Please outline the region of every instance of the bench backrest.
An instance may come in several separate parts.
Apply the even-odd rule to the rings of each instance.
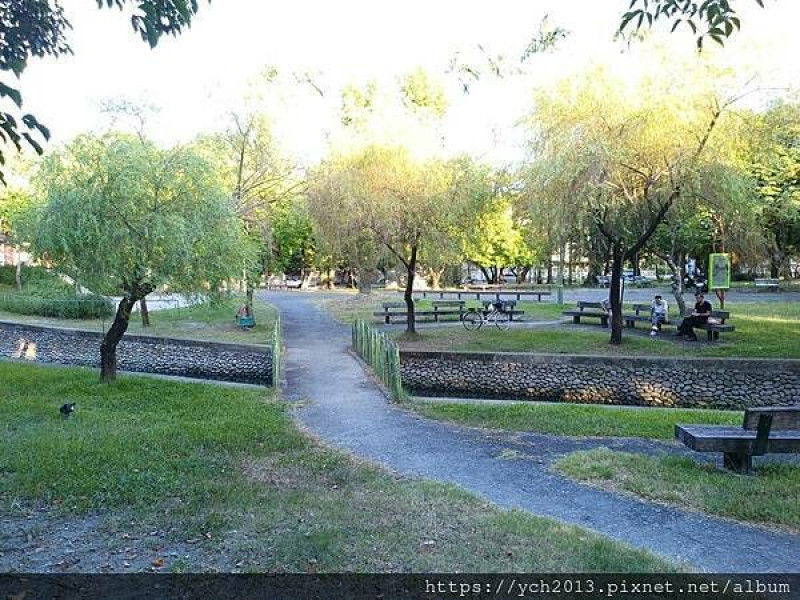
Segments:
[[[772,430],[800,430],[800,405],[785,407],[769,407],[750,409],[746,409],[743,426],[744,430],[756,430],[759,418],[762,415],[768,415],[772,416]]]
[[[461,306],[465,304],[465,301],[461,300],[435,300],[431,302],[432,306]]]
[[[773,279],[765,278],[763,279],[757,278],[753,281],[757,284],[778,285],[779,285],[779,279]]]
[[[725,321],[725,320],[730,318],[730,312],[728,311],[716,310],[712,310],[711,315],[712,317],[721,321]],[[685,316],[691,315],[692,311],[694,310],[693,306],[689,308],[687,305],[687,311]]]
[[[398,302],[387,302],[382,304],[383,309],[398,308],[406,308],[406,305],[403,301],[402,303]]]
[[[603,309],[603,304],[599,302],[577,301],[577,307],[582,310],[585,308],[592,308]]]
[[[633,304],[632,307],[635,313],[645,312],[649,313],[651,309],[651,305],[649,304]]]
[[[500,300],[499,303],[507,307],[511,307],[512,308],[516,306],[517,302],[516,300]],[[480,302],[486,307],[496,304],[499,302],[496,300],[485,300]]]

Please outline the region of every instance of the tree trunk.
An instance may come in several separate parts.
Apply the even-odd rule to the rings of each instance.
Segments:
[[[603,256],[604,248],[598,236],[592,236],[589,242],[587,251],[588,265],[588,269],[586,278],[583,284],[585,286],[595,286],[598,282],[597,276],[604,274]]]
[[[567,281],[570,286],[574,283],[574,265],[572,257],[573,257],[572,247],[570,244],[569,249],[569,256],[567,265],[568,269],[568,274]]]
[[[682,316],[686,311],[686,305],[683,297],[684,291],[684,281],[683,272],[679,264],[677,264],[672,257],[665,257],[665,260],[670,270],[672,279],[671,286],[673,297],[675,298],[678,309],[678,317]]]
[[[589,262],[589,269],[586,277],[583,283],[584,287],[592,287],[598,283],[597,278],[599,274],[599,269],[595,263]]]
[[[526,283],[528,279],[531,270],[530,266],[523,266],[519,268],[519,275],[517,279],[517,283]]]
[[[417,261],[417,255],[418,249],[416,245],[411,245],[411,257],[407,263],[407,280],[404,295],[404,299],[406,304],[407,314],[407,333],[412,334],[416,334],[415,321],[415,316],[413,296],[413,287]]]
[[[370,294],[372,290],[371,285],[372,279],[370,269],[366,268],[360,268],[359,266],[357,274],[357,285],[359,294]]]
[[[139,302],[141,314],[141,321],[143,327],[149,327],[150,325],[149,310],[147,305],[146,298],[141,298]]]
[[[248,315],[252,315],[253,313],[254,291],[251,285],[248,284],[246,290],[246,304],[248,311]],[[144,298],[143,300],[140,302],[144,302]]]
[[[480,265],[477,265],[484,276],[484,279],[486,283],[491,283],[492,281],[492,277],[490,273],[484,266]]]
[[[16,253],[17,257],[15,273],[15,285],[18,292],[22,292],[22,282],[21,275],[22,269],[21,252],[17,247]]]
[[[612,253],[611,278],[609,297],[611,308],[611,334],[610,343],[614,345],[620,345],[622,342],[622,330],[623,326],[622,309],[622,296],[621,281],[624,259],[624,253],[620,244],[617,243],[614,247]]]
[[[124,296],[120,302],[113,323],[105,335],[100,346],[101,362],[101,380],[105,382],[113,382],[116,378],[117,362],[116,353],[117,345],[122,338],[128,327],[131,312],[135,304],[138,299],[134,297]]]
[[[549,258],[547,264],[547,278],[546,282],[549,286],[553,284],[553,265],[552,258]]]
[[[429,275],[432,289],[441,289],[441,283],[442,277],[444,273],[445,268],[437,269],[430,268],[429,271]]]

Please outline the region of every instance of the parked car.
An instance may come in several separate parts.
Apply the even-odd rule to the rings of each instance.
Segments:
[[[297,288],[299,289],[302,285],[302,280],[296,277],[287,277],[285,281],[285,285],[290,288]]]

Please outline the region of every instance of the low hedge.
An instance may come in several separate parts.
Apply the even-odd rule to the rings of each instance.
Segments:
[[[0,309],[18,314],[31,315],[69,319],[86,319],[110,317],[114,312],[113,306],[109,300],[101,296],[95,295],[87,295],[57,298],[48,298],[22,295],[18,294],[0,294]]]
[[[15,285],[15,267],[10,265],[2,265],[0,268],[0,284],[11,285]]]

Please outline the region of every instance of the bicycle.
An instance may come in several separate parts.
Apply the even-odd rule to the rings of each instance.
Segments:
[[[493,302],[487,307],[482,309],[478,308],[471,308],[466,311],[462,319],[463,326],[469,331],[474,331],[478,330],[486,323],[492,323],[499,329],[504,331],[510,329],[512,314],[505,310],[507,304],[503,302]]]

